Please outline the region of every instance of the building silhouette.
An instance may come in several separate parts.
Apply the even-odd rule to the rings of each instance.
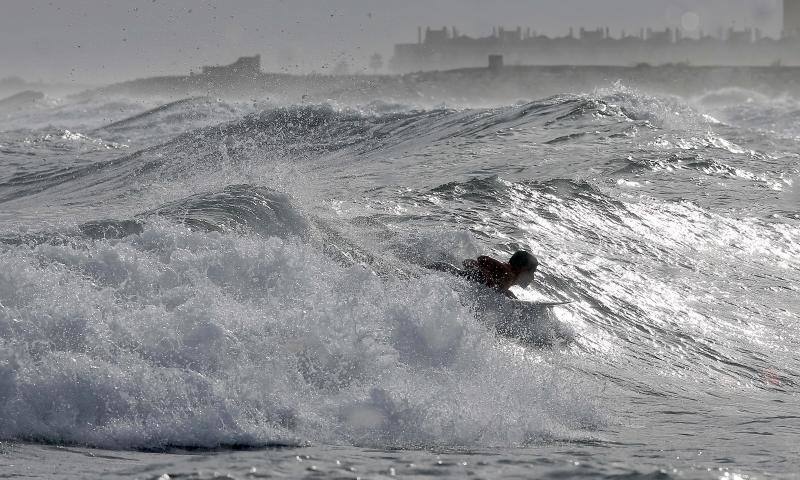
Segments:
[[[608,27],[580,28],[576,33],[572,27],[564,37],[550,37],[538,34],[530,28],[514,28],[494,27],[490,36],[474,38],[461,34],[456,27],[418,28],[417,43],[395,45],[391,68],[397,72],[479,67],[486,67],[490,56],[502,55],[504,65],[588,65],[619,66],[672,64],[706,66],[751,66],[800,65],[800,0],[783,0],[783,32],[781,38],[775,39],[763,36],[761,30],[752,28],[720,30],[713,36],[701,31],[688,36],[681,29],[667,28],[660,30],[642,28],[635,34],[629,34],[624,31],[615,36]],[[497,56],[493,62],[496,69]]]
[[[217,78],[230,78],[253,77],[257,76],[261,74],[260,55],[256,55],[249,57],[240,57],[232,64],[221,66],[203,66],[200,75]]]
[[[800,0],[783,0],[783,36],[796,38],[796,37],[800,36]]]

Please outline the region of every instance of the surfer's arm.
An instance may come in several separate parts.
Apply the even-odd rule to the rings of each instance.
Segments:
[[[463,267],[466,269],[475,269],[479,268],[479,264],[477,260],[473,259],[465,259],[462,263]]]
[[[444,262],[437,262],[431,264],[425,265],[424,268],[437,271],[448,273],[454,275],[463,275],[462,271],[456,267],[448,263]]]

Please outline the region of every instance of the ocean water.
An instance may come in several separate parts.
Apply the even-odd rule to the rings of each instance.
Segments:
[[[800,155],[800,101],[731,88],[685,97],[665,96],[610,83],[589,92],[574,92],[487,107],[464,104],[422,105],[390,99],[365,99],[363,103],[278,104],[194,98],[167,101],[141,98],[47,99],[31,109],[0,114],[0,478],[376,478],[403,476],[458,478],[798,478],[800,470]],[[574,303],[551,308],[508,300],[421,265],[488,254],[503,259],[523,247],[541,260],[535,284],[514,292],[524,301],[574,299]]]

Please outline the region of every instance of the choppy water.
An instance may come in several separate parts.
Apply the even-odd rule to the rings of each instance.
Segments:
[[[0,117],[0,440],[0,466],[9,475],[158,477],[165,473],[193,477],[326,476],[573,477],[724,478],[798,475],[800,468],[798,385],[800,381],[800,155],[800,102],[729,89],[691,98],[660,97],[618,86],[491,108],[422,108],[394,103],[283,106],[195,98],[169,103],[125,99],[76,102],[57,100]],[[533,251],[541,261],[537,284],[516,294],[527,299],[573,299],[577,302],[550,310],[490,297],[457,279],[424,270],[419,265],[489,254],[502,258],[520,247]]]

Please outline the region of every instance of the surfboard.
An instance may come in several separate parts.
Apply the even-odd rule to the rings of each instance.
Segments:
[[[536,306],[542,306],[546,307],[563,305],[570,304],[575,302],[574,300],[562,301],[540,302],[535,301],[531,301],[519,300],[520,302]]]

